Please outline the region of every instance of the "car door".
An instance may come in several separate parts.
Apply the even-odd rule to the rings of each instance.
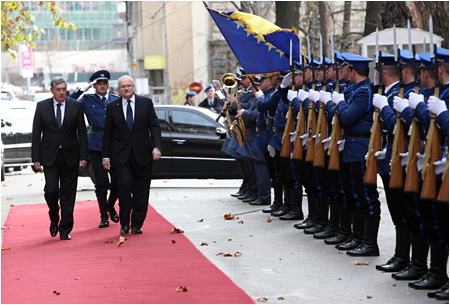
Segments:
[[[171,136],[171,132],[170,128],[169,119],[168,109],[165,107],[156,106],[155,109],[156,114],[159,120],[160,127],[161,129],[162,145],[161,149],[162,153],[161,159],[157,161],[152,163],[152,178],[169,178],[171,174],[172,170],[172,159]]]
[[[216,133],[216,129],[221,126],[210,117],[194,108],[184,107],[182,108],[170,108],[170,119],[173,129],[171,134],[172,140],[172,154],[173,158],[172,163],[174,177],[183,178],[223,178],[216,175],[216,173],[226,173],[230,166],[235,166],[234,160],[221,151],[224,140]]]

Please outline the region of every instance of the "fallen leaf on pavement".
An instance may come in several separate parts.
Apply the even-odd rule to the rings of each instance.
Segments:
[[[239,217],[237,216],[232,216],[230,212],[229,214],[225,214],[224,216],[225,220],[230,220],[239,219]]]
[[[3,230],[7,229],[11,229],[11,227],[9,226],[4,227],[0,228]]]
[[[238,251],[234,254],[226,253],[220,253],[216,254],[216,256],[223,255],[225,257],[230,257],[234,256],[235,257],[240,256],[243,254]]]
[[[30,184],[26,187],[31,187],[33,185],[31,184]]]
[[[172,234],[183,233],[184,233],[184,231],[178,228],[173,228],[171,231]]]
[[[58,295],[62,293],[59,291],[54,290],[53,293],[53,294]]]
[[[256,300],[259,302],[264,302],[268,301],[268,298],[266,297],[261,297]]]
[[[173,245],[174,244],[176,243],[176,240],[171,240]]]
[[[372,297],[373,296],[367,295],[367,299],[371,299]]]
[[[7,197],[6,200],[13,200],[14,198]]]
[[[237,222],[240,224],[244,224],[244,221],[241,220]]]
[[[2,251],[6,250],[10,250],[10,248],[1,248]]]
[[[122,246],[120,245],[124,244],[127,239],[125,237],[121,236],[119,237],[119,241],[117,245],[118,246]]]
[[[345,254],[342,252],[338,251],[338,254]]]
[[[391,286],[396,287],[396,284],[395,283]]]
[[[112,240],[109,241],[105,240],[104,243],[114,243],[114,241]]]
[[[123,261],[122,257],[119,256],[119,260],[122,261]]]
[[[187,292],[188,290],[189,289],[185,286],[178,286],[176,289],[177,292],[182,291],[183,292]]]
[[[369,265],[369,263],[368,262],[354,261],[353,260],[354,265]]]
[[[285,300],[285,298],[283,297],[278,297],[278,300]]]
[[[204,219],[200,219],[200,220],[197,221],[199,222],[203,222]]]
[[[202,242],[200,246],[207,246],[210,244],[203,242]]]
[[[80,280],[80,278],[74,278],[74,280]]]
[[[270,222],[268,223],[272,222],[273,219],[269,217],[268,216],[267,222]]]

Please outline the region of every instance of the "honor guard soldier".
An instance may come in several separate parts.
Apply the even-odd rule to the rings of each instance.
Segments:
[[[204,92],[205,92],[207,97],[197,106],[209,109],[214,112],[219,113],[221,112],[221,109],[223,105],[219,99],[215,96],[215,89],[213,85],[214,84],[210,84],[205,88]]]
[[[119,217],[114,207],[116,201],[118,197],[117,181],[113,171],[111,171],[111,183],[108,176],[108,172],[103,168],[101,155],[102,149],[103,130],[105,122],[106,110],[107,104],[119,97],[108,92],[110,73],[106,70],[100,70],[91,75],[90,80],[91,83],[84,88],[76,91],[69,96],[70,98],[79,99],[83,106],[84,111],[89,123],[89,128],[88,140],[90,157],[95,176],[95,191],[101,215],[101,221],[98,228],[109,227],[108,212],[112,221],[116,223],[119,221]],[[96,93],[90,95],[85,93],[92,85],[95,89]],[[109,198],[107,200],[107,193],[108,187],[110,190]]]
[[[184,104],[184,105],[191,106],[195,106],[196,98],[196,93],[192,91],[190,91],[186,93],[186,100]]]
[[[346,255],[355,256],[379,256],[379,250],[377,242],[377,238],[380,220],[380,203],[378,199],[378,193],[375,185],[363,184],[365,172],[365,158],[369,141],[374,109],[371,102],[373,97],[370,80],[368,63],[374,60],[362,56],[346,53],[342,53],[343,58],[349,63],[350,80],[354,83],[353,92],[348,101],[344,101],[344,94],[333,92],[332,99],[344,130],[344,137],[345,141],[342,158],[342,178],[345,191],[353,212],[353,236],[349,242],[336,246],[341,250],[349,250]]]

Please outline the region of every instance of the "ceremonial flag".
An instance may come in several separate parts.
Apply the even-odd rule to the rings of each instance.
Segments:
[[[246,13],[236,11],[226,12],[220,12],[209,7],[204,3],[206,8],[209,12],[218,27],[246,73],[247,75],[268,74],[275,73],[280,70],[289,70],[290,42],[292,40],[292,51],[295,61],[299,60],[299,39],[294,30],[283,29],[268,21],[258,16]]]

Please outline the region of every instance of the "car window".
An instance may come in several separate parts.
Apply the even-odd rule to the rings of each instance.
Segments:
[[[162,132],[169,132],[170,130],[169,123],[167,119],[166,110],[162,109],[155,109],[157,117],[158,117],[160,126]]]
[[[177,132],[190,133],[194,133],[215,134],[216,126],[213,121],[210,120],[203,116],[193,112],[188,111],[172,110],[172,118],[174,126],[174,131]]]

